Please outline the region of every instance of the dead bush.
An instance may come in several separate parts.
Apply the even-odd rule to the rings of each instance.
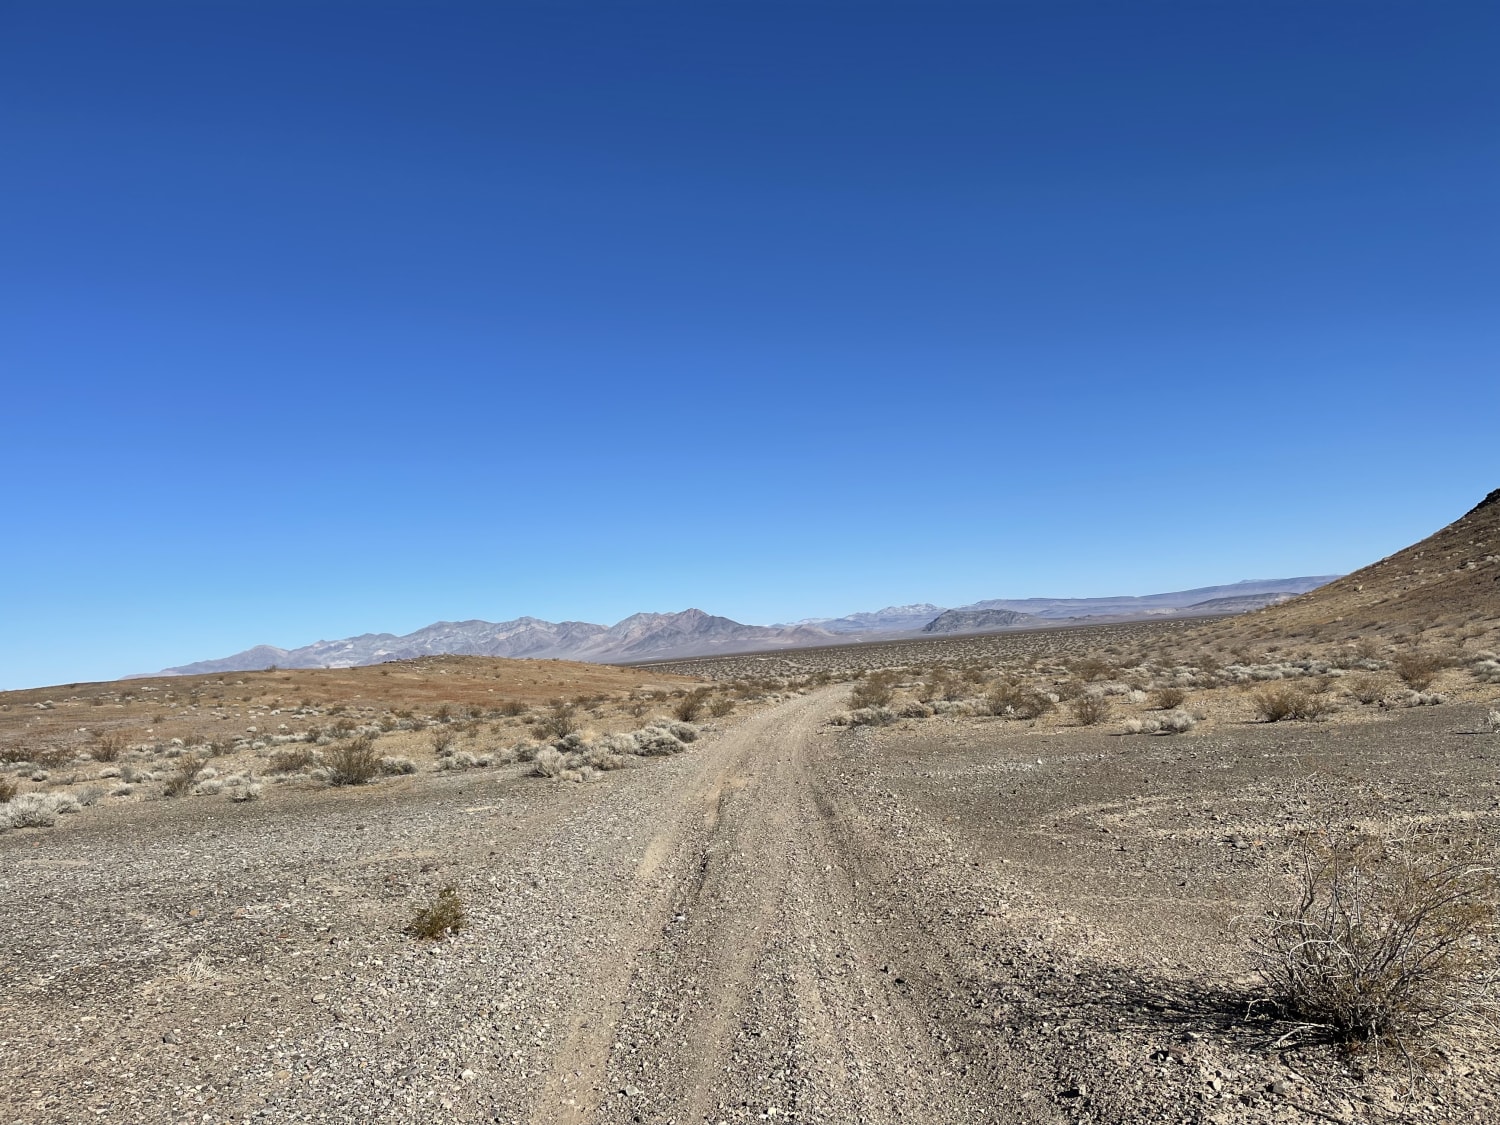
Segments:
[[[1251,929],[1251,954],[1275,1001],[1287,1015],[1324,1029],[1344,1042],[1392,1041],[1403,1044],[1469,1010],[1494,966],[1492,942],[1496,934],[1496,882],[1489,868],[1473,862],[1472,853],[1440,850],[1423,841],[1391,842],[1353,833],[1339,837],[1303,838],[1295,858],[1292,899],[1270,907]]]
[[[108,763],[117,761],[127,748],[128,740],[122,731],[109,731],[107,732],[94,732],[89,754],[97,761]]]
[[[457,735],[451,728],[445,726],[439,728],[432,732],[431,741],[435,754],[442,756],[451,748]]]
[[[1391,665],[1403,682],[1416,691],[1425,691],[1431,686],[1440,671],[1448,667],[1450,662],[1445,656],[1437,652],[1414,649],[1408,649],[1396,654],[1391,661]]]
[[[406,933],[419,940],[439,940],[460,930],[467,924],[467,915],[465,906],[455,887],[450,886],[442,889],[430,905],[418,909],[405,929]]]
[[[509,717],[518,717],[526,713],[530,708],[527,704],[519,700],[505,700],[500,703],[497,709],[502,716]]]
[[[1315,721],[1324,717],[1333,710],[1334,704],[1325,697],[1308,693],[1299,687],[1288,685],[1276,685],[1261,689],[1252,695],[1252,702],[1259,717],[1266,722],[1276,722],[1286,720]]]
[[[733,712],[736,706],[734,700],[726,695],[718,695],[713,698],[709,705],[709,714],[716,718],[722,718]]]
[[[1071,700],[1070,709],[1076,722],[1084,726],[1095,726],[1105,721],[1109,716],[1111,709],[1110,701],[1104,695],[1091,692],[1086,692]]]
[[[374,739],[367,735],[336,745],[324,755],[324,764],[328,770],[330,783],[336,786],[365,784],[382,772],[380,759],[376,752]]]
[[[1153,709],[1163,711],[1173,711],[1181,707],[1187,698],[1187,693],[1183,688],[1173,685],[1165,685],[1157,688],[1150,693],[1150,704]]]
[[[1389,693],[1391,688],[1390,682],[1386,677],[1366,674],[1349,678],[1349,690],[1352,697],[1362,704],[1374,704],[1383,701]]]
[[[1091,682],[1112,679],[1117,667],[1111,662],[1096,655],[1090,655],[1075,659],[1070,664],[1070,668],[1074,675],[1084,682]]]
[[[314,751],[304,748],[278,750],[272,754],[266,768],[267,772],[281,774],[299,773],[309,768],[314,762]]]

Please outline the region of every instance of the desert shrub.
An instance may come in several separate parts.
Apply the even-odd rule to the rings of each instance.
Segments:
[[[683,744],[691,743],[697,740],[699,736],[699,729],[691,723],[664,721],[652,725],[668,731]]]
[[[509,717],[518,717],[524,714],[530,709],[527,704],[519,700],[504,700],[499,705],[497,709],[502,716]]]
[[[95,732],[89,754],[98,762],[115,762],[127,748],[128,741],[123,732],[117,731]]]
[[[318,758],[313,751],[303,748],[277,750],[272,754],[266,767],[268,772],[282,774],[299,773],[309,768]]]
[[[718,695],[713,698],[709,705],[709,714],[716,718],[722,718],[732,713],[735,707],[734,699],[726,695]]]
[[[451,721],[452,715],[452,706],[448,703],[443,703],[434,711],[434,718],[441,723],[447,723]]]
[[[549,741],[564,737],[579,730],[581,725],[576,714],[576,705],[571,702],[558,699],[553,699],[546,710],[539,716],[533,732],[542,740]]]
[[[225,795],[229,800],[240,803],[257,801],[261,799],[263,788],[258,782],[248,781],[243,784],[225,787]]]
[[[1418,691],[1426,691],[1436,679],[1438,673],[1449,666],[1450,661],[1440,653],[1415,649],[1408,649],[1396,654],[1390,663],[1398,676],[1412,689]]]
[[[1389,693],[1391,685],[1387,677],[1371,674],[1365,674],[1349,678],[1348,689],[1351,696],[1362,704],[1374,704],[1383,701]]]
[[[408,775],[417,773],[417,767],[411,760],[403,757],[381,757],[378,763],[379,773],[389,776]]]
[[[1500,733],[1500,709],[1490,709],[1482,725],[1482,729],[1488,733]],[[0,795],[0,800],[7,799]]]
[[[79,812],[80,806],[76,799],[65,794],[26,793],[17,796],[0,806],[0,832],[11,828],[50,827],[55,824],[58,816]]]
[[[190,791],[194,785],[205,764],[203,760],[194,754],[188,754],[179,759],[177,770],[164,782],[163,795],[169,798],[174,798]]]
[[[664,727],[651,726],[637,732],[635,736],[639,748],[638,753],[644,756],[667,756],[679,753],[685,749],[684,743],[671,730]]]
[[[1018,681],[1007,680],[994,683],[987,694],[987,703],[991,714],[998,716],[1031,720],[1053,710],[1055,706],[1050,698]]]
[[[885,726],[895,721],[897,715],[889,708],[882,705],[854,709],[849,716],[849,725],[858,726]]]
[[[923,719],[933,717],[933,708],[926,703],[919,700],[914,700],[903,704],[896,713],[903,718]]]
[[[1159,729],[1162,734],[1178,734],[1190,732],[1196,725],[1197,721],[1194,716],[1178,709],[1162,716],[1159,722]]]
[[[680,721],[691,722],[699,718],[705,706],[710,689],[699,687],[688,693],[674,704],[672,708],[673,715]]]
[[[0,777],[0,804],[11,801],[16,795],[18,791],[18,784],[13,778],[7,777]]]
[[[852,710],[887,707],[892,700],[895,678],[892,673],[885,671],[876,671],[868,674],[854,686],[850,695],[849,704]]]
[[[1115,664],[1098,656],[1090,655],[1075,659],[1070,664],[1070,669],[1076,677],[1086,683],[1101,680],[1107,680],[1114,676],[1116,669]]]
[[[1334,709],[1333,703],[1324,696],[1309,693],[1297,686],[1279,684],[1256,691],[1252,696],[1252,702],[1259,717],[1266,722],[1276,722],[1286,720],[1315,721],[1324,717]]]
[[[1150,702],[1153,709],[1164,711],[1173,711],[1182,706],[1187,697],[1186,691],[1180,687],[1173,685],[1166,685],[1157,688],[1150,693]]]
[[[447,727],[440,727],[431,734],[431,743],[435,753],[439,756],[446,754],[452,747],[456,737],[454,731]]]
[[[456,889],[451,886],[442,889],[431,904],[418,909],[404,931],[418,940],[439,940],[462,929],[467,923],[466,908]]]
[[[539,776],[548,777],[557,777],[564,768],[565,760],[564,754],[553,746],[544,746],[537,752],[534,762],[534,773]]]
[[[376,753],[374,739],[367,735],[340,744],[329,750],[324,757],[324,764],[328,771],[330,783],[337,786],[365,784],[381,772],[380,759]]]
[[[1402,1043],[1455,1017],[1471,1006],[1476,990],[1493,966],[1497,887],[1491,871],[1465,855],[1454,855],[1420,842],[1393,843],[1351,833],[1331,841],[1303,840],[1295,866],[1295,891],[1290,901],[1270,907],[1251,930],[1251,954],[1275,1001],[1289,1015],[1326,1029],[1346,1043],[1386,1039]]]
[[[1079,724],[1085,726],[1095,726],[1105,721],[1109,716],[1111,709],[1110,701],[1104,695],[1091,692],[1086,692],[1072,699],[1069,706],[1074,719]]]

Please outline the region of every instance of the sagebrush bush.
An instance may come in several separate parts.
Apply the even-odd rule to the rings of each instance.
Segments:
[[[557,777],[565,767],[565,755],[553,746],[544,746],[537,752],[534,762],[534,771],[537,775],[545,777]]]
[[[1251,954],[1274,999],[1287,1014],[1326,1029],[1345,1041],[1393,1040],[1404,1043],[1469,1009],[1495,964],[1496,884],[1492,872],[1467,854],[1440,850],[1426,842],[1391,842],[1353,833],[1341,837],[1302,840],[1295,864],[1295,892],[1288,902],[1272,904],[1251,930]]]
[[[883,706],[871,706],[853,710],[849,715],[849,725],[856,726],[886,726],[895,721],[896,715],[890,708]]]
[[[381,773],[380,759],[376,752],[374,738],[365,735],[334,746],[324,756],[324,765],[328,771],[330,783],[337,786],[365,784]]]
[[[1070,710],[1076,722],[1084,726],[1092,726],[1100,724],[1108,718],[1111,711],[1110,701],[1104,695],[1090,691],[1075,697],[1070,704]]]
[[[420,940],[439,940],[460,930],[467,924],[467,914],[465,906],[455,887],[450,886],[442,889],[430,905],[418,909],[405,929],[406,933]]]
[[[80,806],[76,799],[66,794],[33,793],[20,794],[0,806],[0,831],[16,828],[37,827],[52,827],[56,822],[58,816],[80,812]]]

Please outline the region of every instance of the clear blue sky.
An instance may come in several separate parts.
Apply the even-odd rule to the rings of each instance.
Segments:
[[[0,12],[0,480],[0,688],[108,677],[236,651],[471,617],[599,620],[693,605],[750,622],[1003,596],[1112,594],[1351,569],[1429,533],[1500,485],[1500,8],[1492,3],[1269,2],[1127,3],[440,3],[8,2]]]

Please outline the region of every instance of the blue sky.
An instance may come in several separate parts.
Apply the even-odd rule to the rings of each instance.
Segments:
[[[1500,228],[1500,8],[1466,3],[816,3],[232,3],[13,3],[0,12],[0,465],[7,532],[0,546],[0,688],[104,678],[237,651],[471,617],[615,620],[636,610],[696,607],[767,623],[925,599],[950,606],[986,597],[1131,593],[1352,569],[1433,531],[1500,485]]]

